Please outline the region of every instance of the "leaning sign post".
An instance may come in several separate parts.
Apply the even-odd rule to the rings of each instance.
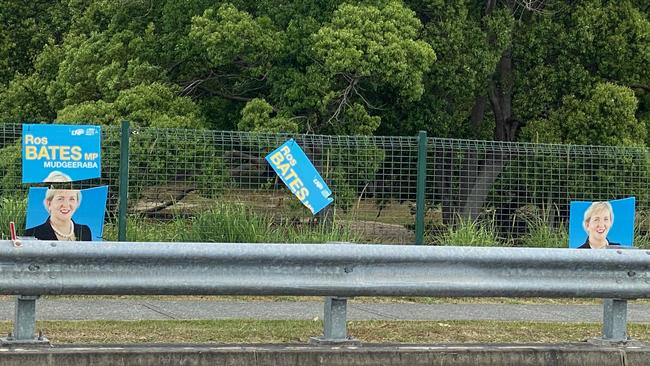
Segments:
[[[290,139],[284,143],[265,157],[271,166],[283,182],[300,201],[314,215],[333,202],[332,192],[307,156],[294,139]]]
[[[306,207],[315,215],[333,202],[332,192],[307,156],[294,139],[290,139],[266,156],[266,159],[283,182],[300,201]],[[350,340],[345,337],[347,331],[344,319],[346,311],[347,297],[326,297],[324,308],[324,315],[325,331],[323,337],[314,337],[310,341],[317,344],[346,343],[357,343],[357,340]]]

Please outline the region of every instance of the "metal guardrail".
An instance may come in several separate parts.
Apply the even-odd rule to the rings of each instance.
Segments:
[[[10,241],[0,241],[0,294],[17,296],[16,339],[33,339],[34,316],[18,315],[22,311],[34,311],[31,302],[39,295],[127,295],[131,294],[184,295],[284,295],[325,296],[325,341],[339,341],[347,339],[345,324],[346,297],[355,296],[567,297],[612,298],[605,308],[604,340],[626,340],[625,328],[627,310],[626,299],[650,298],[650,250],[574,250],[564,249],[412,246],[329,244],[234,244],[107,242],[86,245],[73,242],[47,241],[24,241],[18,248]]]

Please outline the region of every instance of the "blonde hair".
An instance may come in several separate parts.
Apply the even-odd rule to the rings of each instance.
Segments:
[[[598,201],[592,203],[588,209],[584,212],[583,228],[587,231],[587,225],[594,213],[597,212],[607,211],[609,213],[610,217],[611,224],[613,225],[614,221],[614,216],[613,209],[610,202],[605,201]]]
[[[53,171],[49,173],[49,175],[42,181],[45,182],[70,182],[72,181],[71,177],[59,171]]]
[[[49,204],[53,199],[56,193],[60,191],[75,191],[77,199],[77,205],[80,205],[82,196],[80,191],[78,190],[55,188],[51,185],[46,192],[45,199],[43,203],[47,212]],[[53,171],[45,178],[44,182],[60,183],[65,182],[71,182],[72,180],[69,176],[59,171]]]
[[[50,203],[53,199],[57,192],[64,191],[73,191],[76,193],[77,201],[77,205],[78,207],[81,203],[82,195],[80,191],[81,190],[63,189],[57,189],[51,187],[47,189],[45,196],[44,202],[43,202],[47,212],[48,210],[48,203]]]

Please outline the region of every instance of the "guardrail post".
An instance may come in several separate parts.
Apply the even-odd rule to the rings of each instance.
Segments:
[[[347,327],[346,323],[347,319],[347,298],[330,297],[325,298],[324,313],[324,338],[334,340],[343,340],[347,339]]]
[[[0,344],[4,345],[17,344],[25,345],[34,344],[49,344],[49,341],[41,335],[37,337],[35,336],[36,314],[36,301],[39,296],[29,296],[19,295],[16,297],[15,308],[15,313],[14,332],[7,337],[0,339]]]
[[[15,308],[14,339],[19,340],[28,340],[33,338],[35,333],[36,311],[36,300],[39,296],[26,296],[20,295],[16,297]]]
[[[313,337],[310,339],[310,343],[315,344],[357,344],[360,342],[347,336],[347,327],[346,323],[347,319],[347,298],[341,297],[326,297],[324,304],[324,320],[323,318],[324,331],[322,337]]]
[[[603,299],[603,341],[614,342],[624,342],[628,340],[626,331],[627,319],[627,300],[621,299]]]

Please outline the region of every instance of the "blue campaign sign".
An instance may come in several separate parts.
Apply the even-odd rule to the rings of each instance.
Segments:
[[[586,201],[571,201],[570,206],[569,233],[569,248],[589,248],[589,243],[592,239],[596,242],[599,236],[604,238],[611,244],[629,247],[633,246],[635,214],[635,196],[622,199],[596,202]],[[607,216],[607,220],[599,219]],[[595,217],[599,221],[593,221]]]
[[[100,126],[88,125],[29,124],[28,124],[24,124],[22,134],[22,183],[74,181],[101,177],[101,131]]]
[[[103,227],[108,190],[108,186],[100,186],[93,188],[81,190],[57,189],[42,187],[29,187],[26,220],[26,236],[33,236],[41,240],[58,240],[57,235],[64,236],[74,232],[74,237],[68,240],[85,241],[98,241],[103,239]],[[54,226],[66,228],[57,231]]]
[[[285,184],[298,199],[315,215],[333,201],[332,192],[314,166],[295,140],[290,139],[279,147],[266,156],[266,159]]]

